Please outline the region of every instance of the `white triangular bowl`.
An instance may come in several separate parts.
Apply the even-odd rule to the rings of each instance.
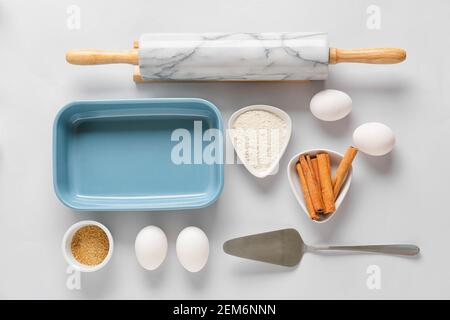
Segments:
[[[274,174],[281,159],[285,152],[290,140],[292,132],[292,121],[289,115],[284,111],[278,108],[268,105],[250,105],[242,108],[233,113],[229,119],[228,124],[228,129],[229,137],[236,153],[242,163],[249,172],[253,175],[258,178],[264,178],[270,175]],[[243,113],[252,110],[262,110],[274,113],[286,122],[287,126],[288,136],[287,140],[284,146],[281,147],[281,151],[277,160],[278,161],[274,161],[268,169],[262,172],[257,171],[250,165],[245,161],[245,157],[239,153],[235,145],[234,138],[230,129],[232,129],[232,125],[239,115]]]
[[[330,155],[330,159],[331,169],[334,173],[344,155],[337,152],[331,150],[323,149],[312,149],[303,151],[292,157],[288,164],[287,169],[287,174],[290,186],[293,193],[304,212],[307,215],[308,219],[313,221],[317,223],[323,223],[329,221],[337,212],[348,192],[351,183],[352,177],[353,168],[351,167],[345,180],[335,204],[336,209],[334,213],[327,215],[325,219],[317,221],[310,219],[310,217],[304,201],[304,197],[301,188],[297,171],[295,166],[300,156],[306,154],[314,155],[320,152],[326,152]]]

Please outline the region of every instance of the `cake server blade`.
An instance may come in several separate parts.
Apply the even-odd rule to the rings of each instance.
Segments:
[[[223,250],[228,254],[243,258],[290,267],[297,265],[300,261],[304,250],[304,245],[299,233],[294,229],[285,229],[274,231],[251,235],[237,238],[226,241],[223,246]]]

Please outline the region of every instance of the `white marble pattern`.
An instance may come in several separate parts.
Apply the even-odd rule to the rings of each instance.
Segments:
[[[146,80],[257,80],[322,80],[327,78],[329,50],[326,33],[296,33],[215,33],[193,34],[144,34],[139,40],[140,49],[139,54],[141,76]]]

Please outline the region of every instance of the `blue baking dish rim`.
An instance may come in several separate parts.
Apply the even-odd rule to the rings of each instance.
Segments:
[[[196,102],[206,104],[214,113],[218,120],[218,128],[221,132],[225,140],[223,133],[223,120],[220,110],[212,103],[206,99],[198,98],[149,98],[147,99],[118,99],[110,100],[106,99],[100,100],[77,100],[70,102],[60,109],[60,110],[57,114],[53,123],[52,144],[52,162],[53,185],[56,196],[64,205],[79,212],[103,212],[108,211],[112,212],[143,211],[175,211],[193,209],[199,209],[207,207],[217,201],[223,190],[224,184],[224,165],[223,163],[219,165],[219,181],[216,193],[206,202],[199,205],[195,204],[178,207],[145,208],[129,208],[125,209],[121,208],[97,208],[93,209],[81,207],[78,207],[69,202],[61,195],[56,179],[56,142],[57,132],[56,127],[59,120],[64,111],[75,105],[95,104],[132,102],[133,103],[160,102]]]

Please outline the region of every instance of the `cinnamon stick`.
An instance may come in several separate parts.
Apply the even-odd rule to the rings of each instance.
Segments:
[[[306,181],[306,179],[302,170],[300,163],[296,163],[296,169],[299,176],[300,184],[304,197],[306,207],[308,212],[311,219],[315,220],[319,220],[319,217],[315,211],[308,188]]]
[[[333,184],[333,189],[335,200],[339,194],[339,193],[347,175],[353,161],[358,151],[358,149],[351,146],[347,149],[347,150],[338,167],[332,182]]]
[[[324,213],[329,214],[335,212],[335,200],[334,196],[330,170],[330,159],[328,153],[318,153],[317,156],[317,161],[319,174],[318,174],[320,182],[321,189],[324,206]]]
[[[312,202],[314,208],[316,213],[322,213],[324,210],[324,206],[321,191],[313,175],[313,173],[308,164],[305,156],[303,155],[299,157],[301,168],[305,177],[306,182]]]
[[[311,158],[312,157],[308,154],[306,154],[305,157],[307,161],[308,165],[311,171],[312,170],[313,170],[312,165]],[[314,177],[315,178],[316,178],[314,172],[315,171],[312,171],[312,173]]]
[[[319,174],[319,172],[317,158],[315,157],[316,158],[311,158],[311,163],[314,174],[318,183],[319,188],[321,188]]]
[[[312,158],[309,154],[305,154],[307,155],[305,156],[310,170],[312,174],[317,186],[320,191],[321,189],[319,176],[318,167],[316,169],[314,168],[313,159],[315,163],[317,161],[316,157]],[[323,204],[323,201],[322,194],[320,193],[321,200]],[[317,164],[316,165],[317,167]]]

